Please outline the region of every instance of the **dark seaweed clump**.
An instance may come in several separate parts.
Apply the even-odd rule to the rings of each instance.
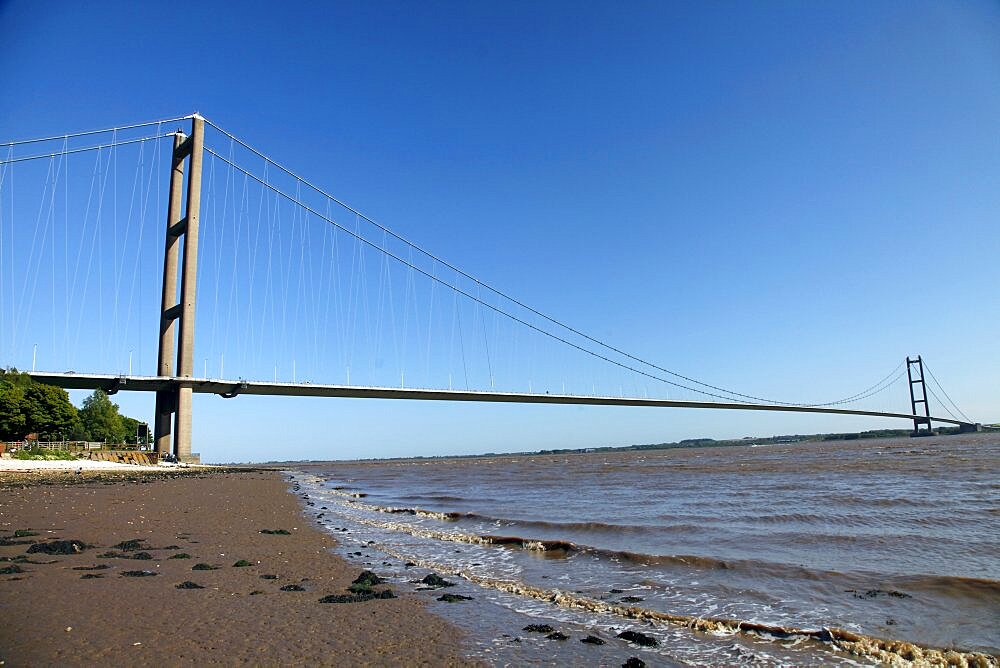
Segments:
[[[591,635],[589,635],[582,639],[581,640],[582,643],[596,645],[602,645],[606,644],[604,640],[598,637]]]
[[[617,637],[640,646],[651,647],[655,647],[659,645],[659,643],[654,637],[638,632],[629,630],[619,633]]]
[[[390,588],[380,592],[368,592],[350,595],[328,595],[319,600],[320,603],[332,603],[336,604],[343,603],[354,603],[380,599],[391,599],[396,598]]]
[[[436,600],[451,603],[465,601],[469,600],[473,600],[473,597],[466,596],[455,594],[446,593],[436,599]]]
[[[135,570],[133,571],[126,571],[121,573],[121,576],[126,577],[147,577],[159,575],[156,572],[147,570]]]
[[[198,563],[193,566],[191,570],[203,571],[216,570],[220,568],[220,567],[204,563]]]
[[[175,586],[175,588],[180,589],[202,589],[205,588],[201,585],[191,581],[185,581]]]
[[[455,586],[455,583],[448,581],[434,573],[430,573],[421,580],[422,583],[433,587],[448,587]]]
[[[123,541],[113,546],[113,547],[123,551],[134,551],[142,549],[144,540],[140,539],[133,539],[131,540]]]
[[[233,567],[245,567],[252,566],[252,563],[246,560],[242,559],[240,559],[233,564]]]
[[[554,632],[554,628],[547,624],[531,624],[521,629],[527,632],[542,633],[550,633]]]
[[[276,535],[291,535],[291,532],[284,529],[261,529],[260,532],[261,534]]]
[[[386,581],[372,572],[365,570],[354,580],[348,588],[348,591],[357,594],[371,592],[373,585],[381,584]]]
[[[44,543],[37,543],[28,548],[27,553],[41,553],[51,555],[70,555],[79,554],[90,546],[78,540],[60,540]]]
[[[305,588],[297,584],[291,584],[280,587],[280,591],[291,591],[298,592],[305,591]]]
[[[329,595],[320,600],[321,603],[354,603],[378,599],[387,599],[396,598],[390,588],[377,593],[373,590],[374,586],[386,582],[383,578],[368,570],[364,570],[347,588],[352,594],[344,595]]]
[[[187,553],[182,552],[170,556],[169,559],[190,559],[191,557],[192,556]]]
[[[887,596],[897,598],[911,598],[911,596],[905,593],[893,590],[888,590],[872,589],[864,592],[860,592],[856,590],[845,590],[848,592],[853,594],[854,598],[861,599],[873,599],[879,596]]]

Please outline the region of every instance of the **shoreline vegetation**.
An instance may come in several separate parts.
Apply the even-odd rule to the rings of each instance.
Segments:
[[[360,570],[329,551],[336,541],[307,520],[284,475],[275,470],[221,468],[157,471],[47,472],[45,476],[0,473],[0,610],[9,622],[0,626],[0,665],[109,664],[114,665],[199,663],[469,665],[459,651],[460,632],[427,610],[418,596],[402,590],[342,605],[323,603],[354,589]]]
[[[13,368],[0,368],[0,442],[23,442],[27,444],[45,441],[50,443],[80,441],[104,442],[110,444],[131,444],[136,447],[149,445],[149,429],[147,423],[121,414],[118,407],[103,390],[96,390],[83,401],[79,409],[71,403],[68,392],[61,388],[36,382],[28,375]]]

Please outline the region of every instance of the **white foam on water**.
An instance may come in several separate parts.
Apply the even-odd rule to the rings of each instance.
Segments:
[[[433,610],[466,629],[475,648],[472,656],[497,666],[523,662],[608,663],[616,665],[632,654],[653,665],[869,665],[803,637],[778,640],[722,630],[705,633],[670,624],[649,624],[603,612],[576,609],[517,593],[525,573],[522,551],[469,541],[468,535],[454,529],[440,529],[433,517],[410,516],[388,519],[384,513],[352,500],[357,498],[331,489],[324,478],[297,474],[295,480],[315,505],[308,510],[325,516],[319,522],[341,542],[340,554],[377,569],[380,575],[401,586],[410,586],[429,570],[461,582],[454,592],[473,596],[477,605],[438,603],[431,598]],[[527,623],[547,623],[574,637],[566,642],[553,641],[520,630]],[[639,647],[616,638],[617,633],[630,628],[654,637],[661,643],[659,648]],[[685,597],[706,615],[736,606],[721,605],[706,596]],[[636,591],[647,597],[656,589],[651,583],[622,586],[622,597]],[[547,577],[548,586],[555,591],[572,589],[573,584],[552,588],[553,581],[571,583],[570,572]],[[592,633],[608,642],[603,646],[582,645],[578,639]],[[568,561],[530,558],[537,563],[531,570],[537,576],[546,566]],[[406,569],[401,564],[414,561],[418,567]],[[534,586],[546,586],[546,580],[537,580]],[[347,527],[347,532],[332,530]]]

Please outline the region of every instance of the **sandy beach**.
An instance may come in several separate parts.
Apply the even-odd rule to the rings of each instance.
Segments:
[[[104,663],[114,665],[184,665],[209,663],[275,665],[466,665],[458,646],[461,633],[427,611],[413,594],[396,590],[396,598],[346,603],[322,603],[324,596],[343,595],[361,570],[329,552],[334,540],[308,524],[280,472],[202,469],[143,471],[131,466],[124,470],[1,472],[0,486],[0,666]],[[392,587],[376,585],[376,593]]]

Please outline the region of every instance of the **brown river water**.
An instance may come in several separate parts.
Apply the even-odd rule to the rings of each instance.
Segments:
[[[1000,433],[938,437],[599,453],[321,463],[301,466],[294,479],[321,523],[337,536],[344,554],[406,585],[432,569],[460,583],[453,591],[476,598],[477,604],[433,604],[469,633],[477,657],[495,665],[539,662],[612,664],[635,654],[651,665],[789,665],[870,664],[913,652],[895,641],[985,655],[977,658],[993,665],[1000,650]],[[557,643],[520,630],[527,623],[547,623],[572,637]],[[658,639],[658,647],[637,648],[615,637],[630,628]],[[590,633],[608,641],[600,648],[575,641]]]

